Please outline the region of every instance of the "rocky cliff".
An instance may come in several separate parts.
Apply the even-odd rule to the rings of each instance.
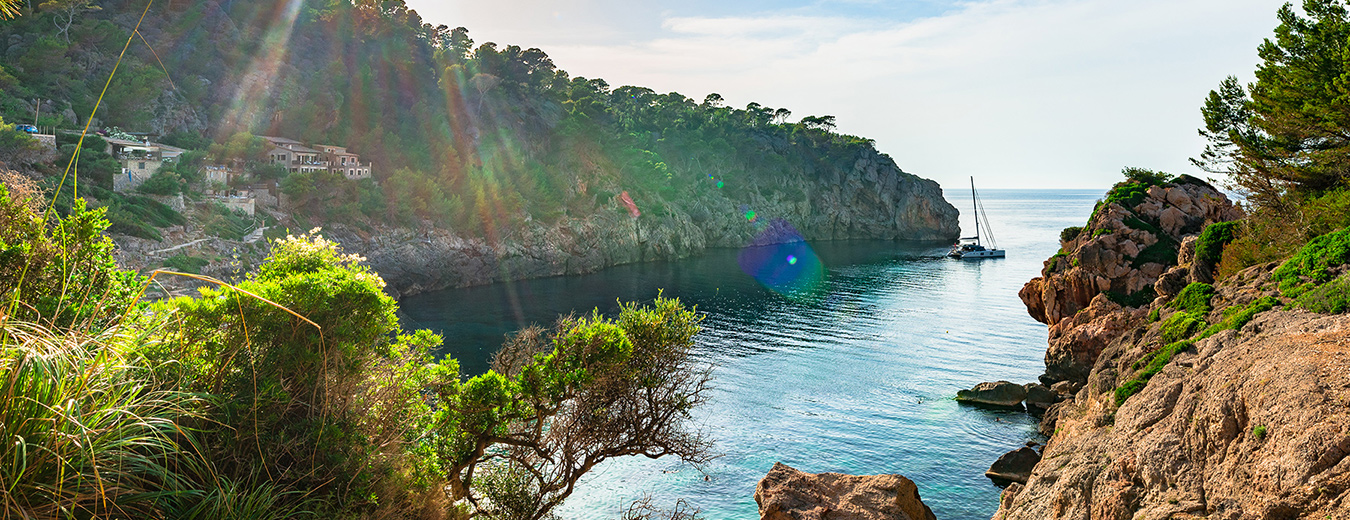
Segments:
[[[1121,184],[1097,207],[1087,225],[1063,239],[1060,253],[1046,261],[1042,276],[1029,281],[1019,293],[1032,318],[1049,325],[1049,345],[1046,356],[1046,374],[1042,382],[1048,384],[1065,380],[1083,382],[1106,343],[1147,314],[1146,308],[1157,296],[1175,294],[1177,274],[1183,273],[1181,286],[1190,275],[1189,259],[1193,257],[1194,237],[1209,224],[1237,219],[1243,215],[1222,193],[1200,180],[1183,176],[1177,182],[1163,186]],[[1177,268],[1179,262],[1186,263],[1187,267]],[[1208,273],[1196,272],[1203,279]]]
[[[1111,341],[1093,367],[1089,383],[1072,400],[1056,405],[1046,420],[1053,434],[1027,484],[1009,486],[996,519],[1004,520],[1069,518],[1094,519],[1168,518],[1350,518],[1350,370],[1350,317],[1318,315],[1298,310],[1273,310],[1260,313],[1239,329],[1222,330],[1172,354],[1138,392],[1119,400],[1120,390],[1166,352],[1162,322],[1134,328]],[[1271,266],[1261,266],[1217,287],[1210,319],[1218,323],[1271,292],[1264,282]]]
[[[594,214],[563,218],[549,225],[531,222],[514,229],[505,229],[493,239],[474,237],[428,224],[419,229],[380,227],[368,232],[340,225],[327,227],[323,234],[342,243],[345,250],[361,254],[386,281],[391,295],[404,296],[426,291],[529,278],[593,272],[606,267],[636,262],[689,257],[709,248],[742,248],[773,227],[769,223],[783,220],[799,231],[799,235],[774,236],[772,241],[809,240],[876,239],[950,241],[958,237],[957,210],[944,199],[938,183],[901,171],[889,157],[868,148],[847,165],[816,164],[782,177],[775,185],[752,185],[732,193],[704,188],[659,201],[635,200],[638,209],[659,205],[664,211],[648,211],[633,219],[616,196]]]
[[[1184,183],[1146,189],[1146,197],[1112,207],[1115,189],[1083,232],[1065,241],[1065,255],[1049,260],[1044,275],[1028,284],[1021,294],[1032,316],[1051,325],[1046,379],[1068,379],[1084,383],[1070,398],[1051,407],[1040,426],[1050,439],[1025,484],[1012,484],[1004,491],[997,519],[1350,518],[1350,360],[1350,317],[1305,310],[1344,311],[1345,259],[1314,248],[1303,253],[1319,271],[1310,277],[1292,259],[1286,268],[1277,263],[1255,266],[1213,285],[1213,264],[1201,251],[1211,248],[1209,232],[1196,236],[1206,225],[1238,216],[1238,211],[1205,185]],[[1170,239],[1177,249],[1173,262],[1136,262],[1125,253]],[[1149,298],[1121,298],[1138,293]]]

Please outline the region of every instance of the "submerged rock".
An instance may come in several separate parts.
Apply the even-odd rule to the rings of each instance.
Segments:
[[[808,474],[777,462],[758,484],[754,495],[762,520],[935,520],[935,515],[921,500],[916,485],[906,477],[892,474],[865,476],[856,476],[833,473]]]
[[[962,402],[1007,407],[1019,407],[1028,394],[1024,386],[1005,381],[980,383],[970,390],[961,390],[957,392],[956,400]]]
[[[1024,484],[1028,481],[1035,467],[1041,461],[1041,454],[1031,447],[1027,446],[1008,452],[995,461],[985,473],[986,477],[996,481],[1013,482]]]

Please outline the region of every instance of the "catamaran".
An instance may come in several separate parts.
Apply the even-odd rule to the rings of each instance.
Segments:
[[[962,237],[952,248],[946,256],[965,260],[974,260],[988,258],[1005,258],[1005,251],[997,248],[991,229],[971,177],[972,200],[976,227],[974,237]],[[981,224],[982,222],[985,236],[983,242],[981,236]],[[984,242],[989,243],[988,247],[984,246]]]

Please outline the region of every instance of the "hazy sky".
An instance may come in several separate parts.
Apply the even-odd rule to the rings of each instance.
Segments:
[[[840,131],[871,138],[906,171],[937,180],[948,188],[963,185],[970,174],[983,187],[1044,187],[1105,188],[1118,179],[1121,167],[1134,166],[1197,174],[1186,160],[1202,151],[1200,107],[1206,94],[1229,74],[1250,82],[1260,41],[1271,35],[1281,0],[829,0],[811,1],[719,0],[504,0],[484,1],[406,0],[428,23],[467,27],[475,41],[541,48],[573,76],[602,77],[613,86],[640,84],[660,92],[675,91],[696,99],[715,91],[739,108],[751,101],[792,110],[795,117],[829,114],[837,116]]]

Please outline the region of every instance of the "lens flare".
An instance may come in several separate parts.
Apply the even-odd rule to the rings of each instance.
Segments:
[[[773,219],[738,256],[738,263],[744,273],[752,277],[765,287],[788,298],[796,300],[813,300],[822,295],[825,278],[824,265],[798,231],[789,223],[781,219]]]

